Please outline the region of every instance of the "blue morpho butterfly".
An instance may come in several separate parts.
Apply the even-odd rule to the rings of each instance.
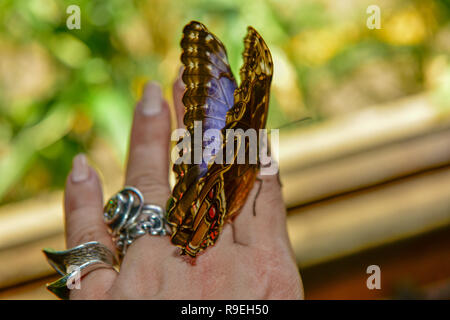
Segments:
[[[181,60],[184,66],[182,78],[186,88],[183,98],[185,109],[184,123],[191,137],[194,135],[194,124],[201,120],[202,132],[212,128],[219,129],[226,138],[226,129],[245,130],[252,128],[259,134],[259,129],[265,128],[268,111],[270,87],[273,71],[273,64],[270,51],[262,38],[253,27],[248,27],[248,32],[244,40],[243,65],[240,70],[241,84],[238,88],[228,62],[226,51],[220,40],[201,23],[193,21],[185,26],[181,43],[182,51]],[[260,164],[259,157],[256,164],[222,164],[204,160],[199,164],[174,164],[173,169],[177,180],[167,206],[167,219],[172,228],[171,240],[173,244],[182,248],[182,253],[195,257],[197,253],[214,244],[218,237],[224,224],[235,217],[244,204],[258,174]],[[202,149],[215,149],[210,146],[217,145],[217,140],[203,142]],[[248,138],[237,142],[235,137],[233,143],[245,143],[245,149],[248,154]],[[221,147],[225,148],[226,141],[224,137]]]

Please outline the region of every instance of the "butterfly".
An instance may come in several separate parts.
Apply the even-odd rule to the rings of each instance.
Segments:
[[[241,136],[227,136],[229,129],[238,130],[254,129],[259,133],[259,129],[265,128],[268,112],[270,88],[273,71],[273,64],[271,54],[265,42],[255,29],[249,26],[244,42],[243,65],[240,70],[241,85],[238,87],[229,65],[226,50],[221,41],[200,22],[192,21],[184,27],[181,43],[182,53],[181,58],[184,68],[182,79],[186,87],[182,100],[185,107],[184,123],[189,135],[194,135],[196,123],[201,123],[202,134],[209,129],[220,129],[224,140],[210,139],[202,142],[200,151],[210,150],[210,158],[205,157],[197,164],[186,163],[174,164],[173,169],[176,181],[167,205],[167,220],[172,229],[171,242],[181,248],[181,253],[194,257],[203,250],[215,244],[225,223],[232,220],[239,212],[255,182],[260,166],[259,155],[256,162],[241,163],[231,162],[222,163],[214,161],[215,157],[228,155],[235,161],[240,147],[244,148],[247,158],[249,151],[249,139]],[[228,141],[238,146],[232,151],[225,150]],[[187,151],[184,147],[184,152],[194,153],[194,147]]]

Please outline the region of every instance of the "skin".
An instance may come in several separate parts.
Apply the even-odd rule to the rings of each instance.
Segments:
[[[249,196],[247,202],[232,224],[227,223],[214,247],[209,248],[195,259],[195,263],[179,255],[179,249],[171,244],[169,237],[163,237],[146,235],[138,239],[130,246],[123,260],[119,274],[111,269],[98,269],[81,278],[81,289],[71,291],[70,299],[303,299],[303,287],[288,238],[286,226],[286,212],[283,201],[278,176],[260,176]],[[160,101],[160,88],[156,83],[146,85],[147,98],[137,103],[131,134],[125,185],[137,187],[144,195],[146,202],[164,206],[170,193],[168,179],[169,165],[170,115],[168,103],[162,98],[160,113],[147,115],[143,111],[147,103]],[[73,178],[74,170],[70,173],[66,183],[65,204],[66,242],[69,248],[90,241],[99,241],[114,251],[115,249],[102,218],[104,202],[100,180],[97,173],[92,167],[85,165],[87,177],[80,182]],[[173,85],[173,99],[178,121],[181,128],[184,109],[181,99],[185,88],[179,77]],[[256,215],[253,214],[253,203],[256,197]]]

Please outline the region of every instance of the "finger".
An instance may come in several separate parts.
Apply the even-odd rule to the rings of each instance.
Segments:
[[[169,169],[170,116],[167,102],[163,99],[161,89],[157,83],[152,82],[146,85],[142,99],[138,103],[135,110],[130,142],[130,146],[126,178],[126,185],[133,186],[142,192],[146,203],[158,205],[164,208],[170,192],[168,180]],[[146,264],[160,261],[162,255],[169,255],[173,250],[168,237],[150,236],[143,236],[138,239],[130,246],[125,257],[122,270],[127,270],[126,265],[133,264],[136,259],[144,260]],[[151,255],[152,259],[143,258],[142,252]]]
[[[126,185],[135,186],[143,193],[146,202],[162,206],[164,206],[169,194],[168,173],[169,175],[169,150],[170,128],[170,116],[167,102],[163,99],[161,89],[157,83],[152,82],[146,85],[142,99],[139,101],[135,110],[131,136],[126,178]]]
[[[185,89],[185,85],[183,81],[182,80],[182,75],[185,67],[181,67],[178,76],[173,85],[173,101],[177,119],[177,124],[178,128],[183,128],[184,124],[183,120],[185,112],[185,108],[183,103],[182,100],[184,93]]]
[[[100,241],[111,249],[114,249],[112,242],[102,218],[103,206],[102,190],[98,176],[93,168],[88,166],[86,156],[81,154],[74,157],[72,171],[67,179],[65,193],[65,204],[66,242],[68,247],[73,247],[89,241]]]
[[[234,239],[236,243],[247,245],[256,245],[274,243],[281,243],[285,244],[289,242],[287,233],[286,220],[286,211],[282,196],[281,188],[277,174],[273,175],[259,175],[252,190],[249,195],[246,203],[239,214],[233,222]]]
[[[65,195],[65,212],[66,242],[68,249],[90,241],[97,241],[105,245],[113,252],[116,252],[111,239],[108,233],[102,217],[103,207],[102,190],[99,178],[94,169],[88,166],[86,158],[82,153],[74,158],[72,171],[68,177],[66,184]],[[116,276],[115,270],[107,269],[98,269],[91,272],[84,277],[81,284],[81,290],[75,290],[71,292],[71,298],[89,297],[94,298],[101,298],[111,285]]]

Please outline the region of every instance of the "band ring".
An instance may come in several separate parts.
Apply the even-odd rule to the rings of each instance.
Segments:
[[[109,232],[118,251],[121,259],[124,256],[129,246],[138,238],[146,234],[157,236],[163,236],[170,233],[170,229],[166,221],[164,211],[161,207],[153,204],[145,204],[143,195],[137,188],[131,187],[126,187],[111,197],[105,206],[103,216]]]
[[[65,300],[69,299],[70,290],[72,289],[69,284],[72,284],[74,280],[81,279],[81,277],[98,268],[111,268],[118,272],[119,272],[119,264],[115,255],[104,245],[96,241],[91,241],[67,250],[62,251],[58,251],[51,249],[42,249],[49,263],[57,272],[63,276],[59,279],[51,283],[47,284],[47,289],[52,292],[58,297]]]

